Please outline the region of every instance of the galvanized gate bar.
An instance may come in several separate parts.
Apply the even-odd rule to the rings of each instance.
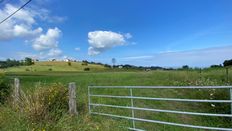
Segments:
[[[207,116],[228,117],[232,117],[232,86],[89,86],[88,89],[89,106],[89,113],[97,115],[108,116],[117,118],[121,118],[125,119],[132,120],[133,124],[133,127],[130,127],[127,129],[132,130],[140,131],[143,129],[139,129],[135,127],[134,121],[138,121],[154,123],[161,124],[177,126],[182,127],[187,127],[201,129],[213,130],[217,130],[232,131],[232,128],[212,127],[204,126],[200,126],[188,124],[175,123],[156,120],[152,120],[140,118],[136,118],[134,112],[134,110],[148,111],[157,112],[172,113],[181,114],[192,115]],[[135,107],[134,104],[133,99],[146,100],[151,100],[168,101],[189,102],[197,102],[218,103],[230,103],[231,105],[231,114],[221,114],[205,113],[191,112],[181,111],[169,110],[155,109],[145,108]],[[230,100],[218,100],[198,99],[187,99],[167,98],[161,98],[147,97],[133,96],[132,89],[230,89]],[[129,109],[133,112],[131,117],[118,115],[102,113],[98,112],[91,112],[91,106],[111,107],[114,108]],[[111,95],[95,94],[91,94],[90,91],[91,88],[107,88],[111,89],[116,88],[121,88],[130,89],[130,96],[119,96]],[[95,103],[91,103],[91,97],[113,98],[131,99],[131,106],[126,106],[112,105]]]
[[[121,96],[105,95],[89,95],[92,97],[98,97],[113,98],[121,98],[130,99],[134,99],[149,100],[155,100],[168,101],[172,101],[187,102],[202,102],[217,103],[232,103],[232,100],[212,100],[196,99],[184,99],[168,98],[161,98],[145,97],[141,97],[131,96],[133,97],[129,96]]]
[[[232,88],[232,86],[88,86],[91,88],[131,88],[146,89],[228,89]]]
[[[134,131],[144,131],[146,130],[136,128],[132,128],[128,127],[127,129]]]
[[[134,107],[134,102],[132,97],[131,100],[131,107]],[[134,117],[135,113],[134,115],[134,109],[131,109],[132,117],[133,119]],[[133,92],[131,87],[130,90],[130,96],[133,97]],[[132,120],[133,128],[135,128],[135,122],[136,121]]]
[[[90,87],[88,85],[88,103],[89,113],[91,113],[91,105],[90,107],[91,100],[90,91]]]
[[[232,100],[232,88],[228,89],[230,90],[230,100]],[[231,109],[230,113],[232,114],[232,103],[230,103],[230,109]]]
[[[215,130],[230,131],[232,130],[232,128],[224,128],[214,127],[200,126],[185,124],[175,123],[162,121],[154,120],[145,119],[139,118],[134,118],[125,116],[115,115],[103,113],[93,112],[91,114],[106,116],[108,116],[118,118],[126,119],[130,120],[134,120],[138,121],[147,122],[161,124],[170,125],[182,127],[196,128],[199,129]]]
[[[167,110],[158,109],[144,108],[135,107],[123,106],[112,105],[102,104],[98,104],[90,103],[91,106],[95,106],[98,107],[96,106],[107,107],[117,108],[126,109],[131,109],[136,110],[147,111],[156,112],[171,113],[180,114],[193,115],[206,116],[210,116],[225,117],[232,117],[232,115],[230,114],[220,114],[206,113],[190,112],[181,111]]]

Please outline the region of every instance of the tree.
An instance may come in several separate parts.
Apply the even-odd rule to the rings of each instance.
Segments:
[[[184,65],[183,64],[182,69],[189,69],[189,66],[188,65]]]
[[[220,65],[211,65],[210,68],[218,68],[222,67],[221,63]]]
[[[32,59],[28,57],[26,57],[24,61],[25,61],[25,65],[33,65],[34,63]]]
[[[82,63],[83,66],[87,66],[88,65],[88,61],[87,60],[83,60]]]
[[[20,61],[8,59],[5,61],[0,61],[0,68],[5,68],[10,67],[23,65],[22,64]]]
[[[226,67],[227,66],[231,66],[232,64],[232,59],[228,60],[226,60],[223,62],[223,66]]]
[[[117,59],[113,58],[112,59],[113,68],[115,66],[116,60]]]

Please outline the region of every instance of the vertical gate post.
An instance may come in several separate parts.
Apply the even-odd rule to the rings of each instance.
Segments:
[[[70,83],[69,84],[69,113],[72,115],[77,115],[76,104],[76,86],[74,82]]]
[[[134,106],[134,102],[132,97],[131,99],[131,107],[133,108]],[[134,109],[132,109],[131,108],[132,118],[134,118]],[[130,90],[130,96],[133,97],[133,92],[131,87]],[[134,130],[135,128],[135,120],[133,119],[132,122]]]
[[[230,88],[230,100],[232,101],[232,92],[232,88]],[[231,115],[232,113],[232,102],[229,104],[231,105]]]
[[[88,104],[89,114],[91,114],[91,105],[89,104],[91,104],[90,91],[90,86],[88,86]]]
[[[19,105],[20,95],[20,80],[18,78],[14,78],[14,96],[13,94],[14,100],[14,105],[17,106]]]

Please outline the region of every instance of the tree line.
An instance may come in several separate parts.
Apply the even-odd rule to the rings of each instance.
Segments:
[[[86,60],[84,60],[82,61],[82,65],[94,64],[101,65],[105,67],[112,68],[116,68],[133,69],[150,70],[176,70],[176,69],[172,68],[168,68],[157,66],[151,66],[147,67],[143,66],[137,66],[128,64],[122,65],[115,65],[116,59],[112,60],[113,61],[113,65],[105,64],[98,62],[90,62]],[[27,57],[23,60],[20,60],[8,59],[4,61],[0,61],[0,68],[4,68],[18,66],[27,66],[35,64],[32,58]],[[232,59],[228,60],[226,60],[223,62],[223,66],[222,64],[216,65],[211,65],[210,68],[218,68],[223,67],[232,66]],[[182,67],[177,69],[177,70],[182,70],[193,69],[187,65],[183,65]]]
[[[8,59],[4,61],[0,61],[0,68],[5,68],[17,66],[27,66],[35,64],[34,63],[34,62],[31,58],[27,57],[23,60],[18,60],[12,59]]]

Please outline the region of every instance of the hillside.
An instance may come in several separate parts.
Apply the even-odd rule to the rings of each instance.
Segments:
[[[56,71],[67,71],[80,72],[84,71],[85,68],[89,68],[91,72],[92,71],[102,71],[108,69],[101,65],[91,64],[86,65],[82,65],[82,62],[71,62],[71,64],[69,67],[68,62],[63,62],[59,61],[59,62],[48,61],[44,61],[42,62],[35,62],[35,64],[30,66],[24,66],[12,67],[5,69],[5,72],[39,72]]]

